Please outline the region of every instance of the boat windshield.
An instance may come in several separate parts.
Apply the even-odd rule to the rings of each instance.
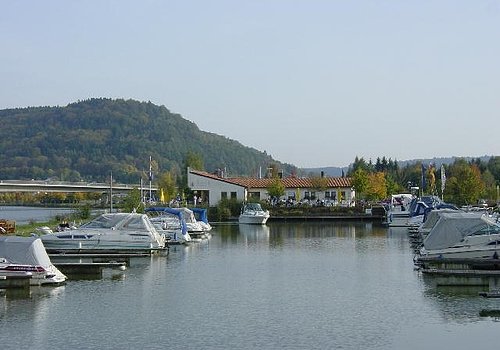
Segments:
[[[245,206],[245,210],[251,210],[258,211],[262,211],[262,207],[261,207],[260,203],[249,203]]]
[[[82,225],[81,227],[84,228],[111,228],[113,227],[122,220],[123,220],[123,216],[113,215],[104,214],[88,223]]]
[[[97,218],[90,222],[81,226],[82,228],[93,229],[109,229],[113,228],[120,229],[130,229],[132,230],[143,229],[147,228],[141,214],[121,213],[115,213],[113,214],[103,214]]]

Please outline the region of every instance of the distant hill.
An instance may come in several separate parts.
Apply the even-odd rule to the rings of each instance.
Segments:
[[[72,181],[103,181],[108,178],[111,170],[116,181],[127,183],[138,183],[141,176],[149,170],[149,156],[153,158],[156,172],[175,170],[180,173],[184,171],[184,162],[189,151],[201,155],[206,171],[213,171],[219,168],[232,175],[257,175],[260,168],[265,169],[272,163],[276,164],[288,174],[297,171],[293,165],[280,163],[264,152],[245,146],[238,142],[222,136],[202,131],[193,123],[170,111],[166,107],[133,100],[90,99],[60,107],[35,107],[0,110],[0,179],[38,179],[55,178]]]

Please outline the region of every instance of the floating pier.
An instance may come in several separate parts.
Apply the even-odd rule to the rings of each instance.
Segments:
[[[123,270],[127,267],[125,262],[92,262],[88,263],[76,262],[72,263],[68,262],[62,263],[55,263],[53,262],[56,267],[61,270],[64,274],[73,275],[91,275],[102,276],[102,272],[104,268],[120,269]]]
[[[19,288],[28,288],[30,287],[30,283],[31,275],[25,274],[27,275],[21,276],[0,276],[0,289]]]
[[[69,261],[74,262],[75,259],[79,259],[79,263],[89,262],[96,263],[110,263],[114,262],[125,263],[125,266],[130,266],[130,259],[133,258],[149,257],[152,255],[148,253],[105,253],[107,254],[99,253],[79,253],[76,252],[72,253],[55,253],[49,254],[49,256],[54,264],[54,265],[58,266],[58,259],[60,263],[64,263],[60,260],[65,260]]]
[[[420,257],[415,261],[419,271],[428,276],[432,276],[435,284],[439,286],[486,286],[492,289],[499,288],[500,284],[500,259],[484,259],[464,258],[460,259],[454,258],[436,258]]]

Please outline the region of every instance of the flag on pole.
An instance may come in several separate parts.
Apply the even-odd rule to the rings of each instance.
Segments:
[[[150,155],[149,164],[149,180],[150,182],[153,181],[152,165],[152,158]]]
[[[446,181],[446,177],[444,165],[443,163],[441,166],[441,184],[442,198],[443,198],[445,187]]]

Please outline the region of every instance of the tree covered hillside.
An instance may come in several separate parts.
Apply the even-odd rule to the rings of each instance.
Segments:
[[[155,172],[171,171],[183,174],[187,153],[198,154],[203,160],[205,169],[209,171],[221,168],[233,175],[255,175],[260,167],[265,168],[271,163],[278,163],[265,153],[242,145],[238,142],[216,134],[201,131],[195,124],[182,118],[179,114],[171,113],[166,107],[154,105],[150,102],[140,102],[131,100],[91,99],[59,107],[34,107],[15,109],[0,110],[0,120],[2,127],[0,131],[0,179],[36,179],[55,178],[66,181],[106,181],[111,171],[117,181],[127,183],[138,183],[141,176],[149,171],[149,157],[152,157]],[[286,171],[291,172],[294,167],[290,165],[280,164]]]

